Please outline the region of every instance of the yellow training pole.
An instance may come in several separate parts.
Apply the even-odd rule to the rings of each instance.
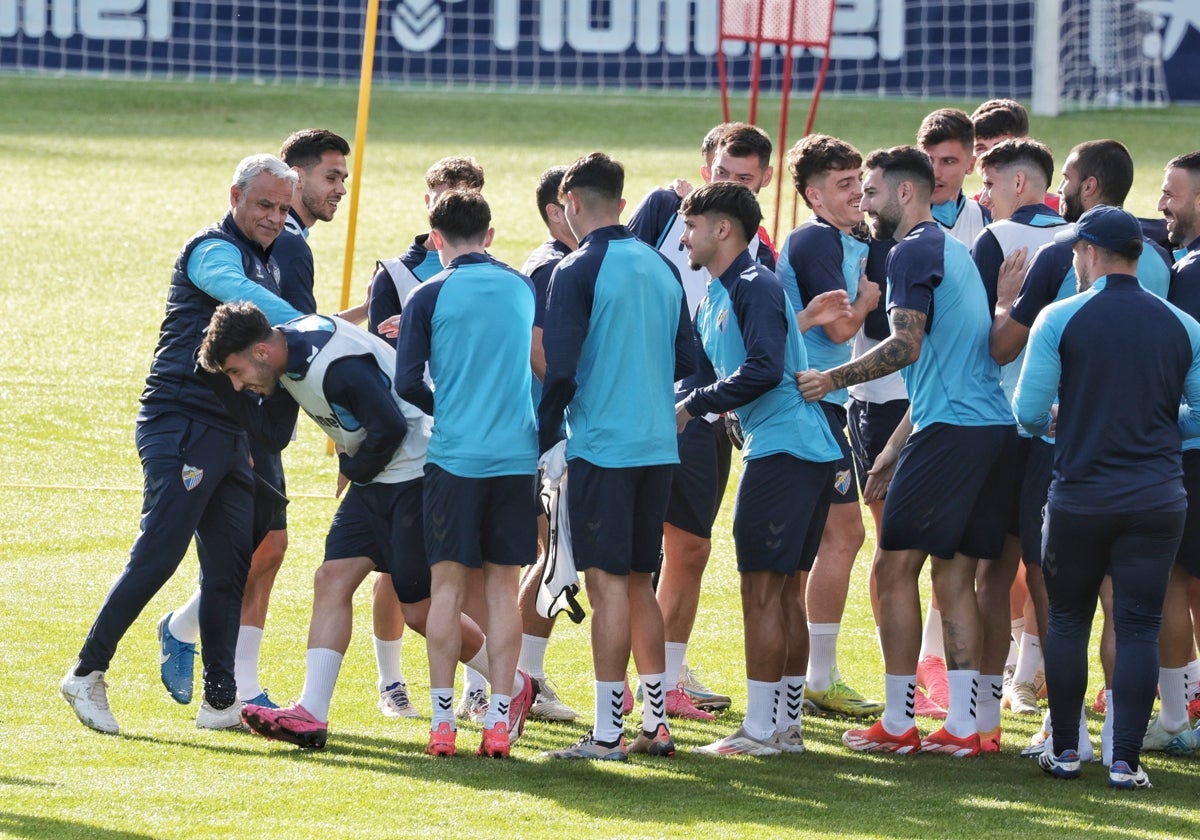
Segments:
[[[349,216],[339,311],[343,311],[349,307],[359,197],[362,186],[362,173],[369,114],[379,7],[379,0],[368,0],[367,6],[360,75],[360,82],[353,153],[351,157],[352,165]],[[327,445],[327,454],[332,455],[334,451],[333,440],[328,440]]]
[[[358,206],[362,183],[361,176],[363,165],[368,122],[379,5],[379,0],[368,0],[360,77],[360,83],[352,164],[349,217],[344,265],[343,281],[339,312],[349,307]]]

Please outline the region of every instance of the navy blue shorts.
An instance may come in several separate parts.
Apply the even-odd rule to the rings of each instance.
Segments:
[[[804,461],[785,452],[745,461],[737,492],[733,516],[733,531],[739,573],[769,571],[790,575],[811,570],[822,536],[833,491],[833,464]]]
[[[458,476],[428,462],[425,467],[424,506],[426,553],[431,566],[443,561],[454,561],[470,568],[481,568],[485,561],[496,565],[525,566],[537,558],[537,515],[541,508],[535,489],[535,475],[511,475],[476,478]]]
[[[658,571],[661,558],[662,528],[675,465],[662,465],[620,468],[600,467],[577,457],[568,462],[568,509],[575,566],[580,570],[595,568],[613,575],[627,575],[633,572],[652,574]]]
[[[1009,519],[1007,530],[1010,536],[1020,537],[1022,533],[1021,528],[1021,521],[1022,507],[1020,503],[1032,439],[1018,434],[1016,446],[1013,450],[1013,468],[1009,475],[1008,492],[1012,501],[1009,507]]]
[[[402,603],[415,603],[430,597],[430,576],[425,547],[422,504],[422,478],[405,482],[391,483],[350,484],[332,522],[326,539],[325,560],[330,561],[354,557],[365,557],[371,560],[379,571],[392,574],[394,587]]]
[[[1182,454],[1184,488],[1187,494],[1188,502],[1187,514],[1183,532],[1176,558],[1176,563],[1180,564],[1191,576],[1200,578],[1200,450],[1185,450]]]
[[[949,559],[958,553],[977,558],[999,558],[1005,540],[1010,513],[1013,451],[1018,437],[1014,425],[966,427],[937,423],[913,433],[902,451],[885,501],[880,544],[884,551],[922,550],[935,557]]]
[[[847,427],[854,465],[860,488],[865,487],[868,472],[908,410],[909,401],[901,399],[880,403],[872,403],[851,399],[847,417]]]
[[[249,445],[253,471],[262,478],[282,495],[286,497],[286,487],[281,453],[269,451],[258,445],[251,438]],[[283,508],[271,522],[269,530],[287,530],[286,508]]]
[[[1042,533],[1048,492],[1052,477],[1055,446],[1037,437],[1029,442],[1028,453],[1018,502],[1019,532],[1023,562],[1027,565],[1042,566]]]
[[[724,495],[730,472],[732,445],[724,429],[723,420],[719,419],[711,423],[702,418],[693,418],[678,436],[679,464],[675,467],[664,521],[688,533],[707,539],[711,537],[712,527],[716,519]]]
[[[831,483],[832,489],[831,504],[857,503],[859,498],[851,449],[846,435],[847,421],[847,412],[845,408],[822,400],[819,404],[841,453],[841,457],[834,465],[834,471]]]

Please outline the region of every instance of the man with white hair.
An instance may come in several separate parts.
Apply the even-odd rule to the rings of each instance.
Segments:
[[[241,728],[234,673],[234,659],[242,596],[252,552],[253,484],[247,437],[234,415],[248,395],[235,394],[224,377],[207,380],[196,372],[195,355],[212,314],[221,302],[251,301],[277,324],[301,315],[278,296],[278,270],[270,251],[288,216],[297,174],[279,159],[265,154],[244,158],[237,167],[230,190],[230,210],[219,223],[201,230],[185,244],[174,265],[159,341],[141,399],[135,437],[144,472],[144,497],[139,531],[126,566],[118,576],[88,634],[77,661],[61,682],[62,695],[85,726],[114,735],[120,730],[108,704],[104,675],[121,639],[151,599],[177,569],[195,534],[201,573],[200,627],[204,668],[204,699],[196,719],[196,727],[214,729]],[[296,419],[275,422],[284,443]]]

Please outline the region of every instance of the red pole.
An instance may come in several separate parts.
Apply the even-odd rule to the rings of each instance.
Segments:
[[[788,25],[787,44],[784,48],[782,67],[780,127],[777,143],[778,147],[777,182],[773,236],[778,242],[778,235],[784,178],[784,154],[787,147],[787,131],[789,122],[790,94],[795,56],[792,51],[795,46],[804,42],[803,37],[797,38],[797,12],[800,2],[794,2],[790,5]],[[795,215],[793,211],[793,224]]]
[[[719,40],[717,60],[721,95],[722,106],[723,122],[730,122],[730,112],[726,62],[724,57],[723,48],[724,40],[722,36]]]
[[[824,54],[815,87],[805,130],[805,135],[810,133],[814,123],[819,100],[825,82],[830,61],[830,53],[832,34],[833,13],[832,8],[829,17],[829,26],[826,36]]]
[[[751,97],[748,121],[752,124],[757,124],[757,107],[761,81],[761,72],[762,50],[764,31],[764,24],[766,0],[759,0],[757,23],[757,32],[754,47],[751,86]]]
[[[772,233],[773,240],[779,242],[779,224],[784,178],[784,161],[786,145],[792,69],[794,57],[790,43],[784,49],[784,59],[783,63],[784,75],[782,80],[780,126],[777,144],[778,148],[777,179],[777,184],[775,206],[775,217]]]

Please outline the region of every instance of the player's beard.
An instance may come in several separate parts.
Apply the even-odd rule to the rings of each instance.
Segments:
[[[1078,294],[1086,291],[1092,286],[1094,281],[1084,272],[1076,272],[1076,290]]]
[[[259,387],[257,392],[264,396],[269,397],[274,395],[278,387],[278,375],[269,363],[255,359],[253,362],[256,380]]]
[[[897,225],[897,221],[893,220],[888,220],[881,216],[872,216],[870,225],[872,236],[879,241],[885,241],[893,238]]]
[[[903,209],[896,195],[892,194],[886,204],[876,212],[871,214],[871,226],[873,235],[879,242],[894,238],[895,232],[903,218]]]
[[[329,210],[323,201],[309,197],[303,197],[304,207],[315,220],[330,222],[335,211]]]
[[[1189,244],[1189,240],[1188,233],[1189,229],[1194,229],[1195,218],[1180,217],[1178,213],[1173,213],[1171,217],[1166,219],[1168,230],[1168,241],[1171,246],[1178,248]]]
[[[1076,222],[1083,213],[1083,209],[1080,203],[1080,194],[1077,192],[1073,194],[1062,193],[1061,198],[1061,214],[1066,222],[1072,223]]]

